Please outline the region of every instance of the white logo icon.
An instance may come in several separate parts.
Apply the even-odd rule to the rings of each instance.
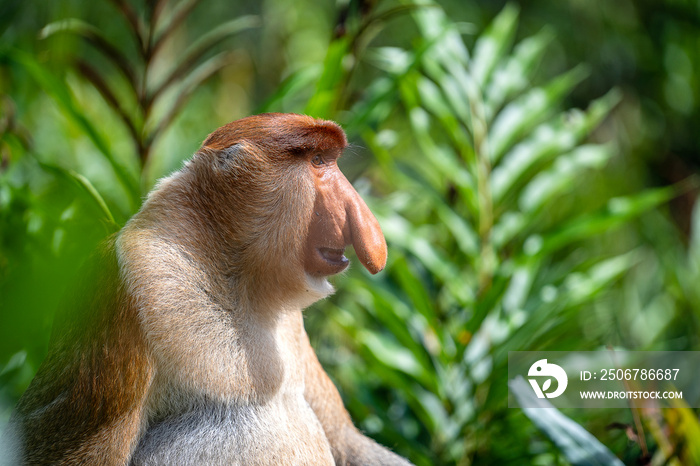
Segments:
[[[568,378],[565,371],[559,366],[551,363],[547,363],[547,359],[542,359],[535,362],[529,369],[528,376],[545,377],[549,377],[544,383],[541,390],[536,379],[528,379],[538,398],[552,398],[560,396],[566,389],[568,382]],[[551,392],[547,392],[551,385],[552,378],[556,379],[557,383],[557,387],[555,391]]]

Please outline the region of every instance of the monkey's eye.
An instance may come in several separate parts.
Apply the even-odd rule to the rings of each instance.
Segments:
[[[311,163],[315,166],[320,166],[324,164],[325,164],[325,162],[322,155],[321,154],[317,154],[311,159]]]

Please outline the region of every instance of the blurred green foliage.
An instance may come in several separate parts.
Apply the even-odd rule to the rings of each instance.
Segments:
[[[0,424],[6,419],[46,353],[53,311],[86,256],[104,236],[120,227],[134,212],[155,181],[175,169],[194,152],[209,131],[231,120],[259,111],[297,111],[341,122],[354,144],[341,164],[379,218],[390,248],[387,270],[372,279],[358,267],[336,280],[337,294],[307,311],[307,327],[322,362],[338,385],[354,419],[365,432],[419,464],[595,464],[594,451],[606,451],[626,463],[693,464],[700,433],[696,412],[680,405],[663,413],[604,410],[550,414],[562,429],[547,429],[529,413],[507,408],[507,353],[528,350],[594,350],[608,345],[637,350],[699,350],[700,217],[694,212],[699,136],[700,7],[691,1],[521,2],[394,0],[223,2],[215,0],[130,0],[45,2],[7,0],[0,7]],[[606,426],[634,426],[634,414],[640,416],[645,444],[628,440],[627,431]]]

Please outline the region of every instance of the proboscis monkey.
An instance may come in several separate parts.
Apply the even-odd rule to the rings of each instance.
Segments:
[[[140,210],[121,231],[107,241],[97,255],[86,286],[57,317],[48,356],[12,416],[4,442],[12,445],[16,461],[27,464],[146,465],[310,465],[323,464],[406,465],[407,461],[362,435],[353,425],[337,391],[319,363],[303,327],[301,310],[334,291],[326,277],[343,271],[349,264],[343,249],[352,244],[361,263],[373,274],[385,267],[387,249],[379,224],[335,163],[348,142],[336,123],[293,114],[264,114],[238,120],[213,132],[183,169],[159,182]]]

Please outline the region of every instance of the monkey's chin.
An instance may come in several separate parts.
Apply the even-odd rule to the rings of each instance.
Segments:
[[[313,276],[306,273],[306,295],[304,301],[306,301],[302,307],[307,307],[315,302],[325,298],[333,294],[335,290],[326,277],[320,276]]]

